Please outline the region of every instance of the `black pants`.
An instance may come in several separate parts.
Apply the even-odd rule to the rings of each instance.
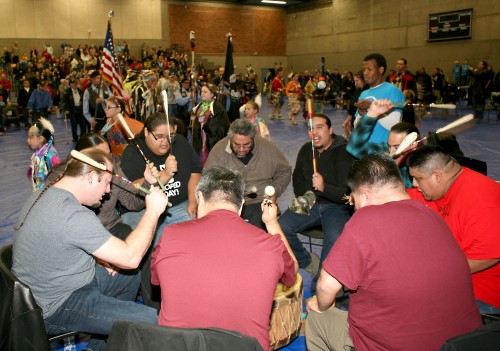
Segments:
[[[97,119],[96,117],[96,121],[97,123],[94,127],[93,132],[98,133],[99,133],[106,123],[106,118],[100,119],[101,118]]]
[[[70,123],[71,125],[72,137],[73,141],[77,141],[78,137],[88,132],[89,130],[87,126],[86,120],[83,115],[83,111],[81,107],[77,107],[77,110],[69,114]],[[78,134],[78,125],[80,128],[80,134]]]
[[[261,205],[262,204],[258,203],[256,204],[244,205],[242,210],[241,217],[246,221],[251,224],[264,230],[266,230],[266,226],[265,225],[262,221],[262,212]]]

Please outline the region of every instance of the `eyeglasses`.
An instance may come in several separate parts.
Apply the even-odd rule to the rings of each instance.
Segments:
[[[239,144],[232,142],[231,142],[234,149],[238,150],[247,150],[252,148],[253,146],[253,142],[251,142],[244,144]]]
[[[105,106],[105,108],[103,109],[108,110],[118,108],[121,106]]]
[[[156,135],[151,132],[149,132],[153,137],[156,141],[161,141],[161,142],[165,141],[169,141],[169,137],[172,141],[175,139],[176,135],[176,133],[170,133],[170,135]]]

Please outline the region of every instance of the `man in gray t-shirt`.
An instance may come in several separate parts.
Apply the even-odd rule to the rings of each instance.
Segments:
[[[94,161],[95,167],[70,156],[63,174],[54,182],[33,194],[26,203],[21,213],[13,248],[13,264],[12,271],[17,278],[30,287],[37,302],[41,306],[48,333],[53,334],[71,330],[102,335],[108,335],[115,320],[128,320],[157,324],[156,310],[134,302],[140,282],[140,275],[135,271],[151,242],[158,218],[164,212],[168,199],[160,190],[151,187],[151,194],[146,197],[146,210],[136,229],[123,241],[110,234],[102,225],[94,213],[84,206],[97,206],[105,193],[110,191],[111,174],[105,170],[113,170],[111,157],[100,149],[92,148],[80,153]],[[151,184],[155,183],[156,168],[145,170],[145,179]],[[104,349],[105,344],[102,340],[92,339],[88,346],[95,350]],[[129,270],[121,272],[119,268]]]

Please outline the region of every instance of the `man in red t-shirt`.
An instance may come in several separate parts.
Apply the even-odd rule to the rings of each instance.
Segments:
[[[152,256],[151,269],[152,283],[161,286],[162,303],[158,324],[167,326],[186,328],[220,328],[237,331],[248,336],[255,337],[265,350],[269,350],[269,324],[275,289],[280,280],[287,286],[293,286],[298,268],[298,264],[277,221],[277,209],[274,204],[264,205],[262,218],[269,233],[244,221],[240,216],[243,203],[244,183],[241,175],[222,166],[214,166],[204,170],[196,189],[198,205],[198,219],[171,226],[166,229]]]
[[[317,294],[308,303],[309,312],[306,328],[306,339],[308,350],[343,350],[354,346],[356,351],[373,350],[401,350],[414,351],[439,349],[448,338],[474,330],[481,325],[481,318],[474,300],[471,278],[466,260],[445,223],[435,212],[408,196],[397,165],[388,156],[373,154],[354,162],[348,176],[348,184],[352,191],[351,200],[357,210],[337,240],[324,263],[317,286]],[[349,313],[335,308],[335,296],[343,284],[351,290]]]
[[[490,178],[467,168],[462,167],[439,146],[426,145],[413,153],[408,160],[409,171],[414,180],[414,189],[409,190],[410,197],[421,201],[437,212],[447,223],[460,247],[465,254],[469,264],[474,288],[474,293],[481,313],[500,313],[500,186]]]

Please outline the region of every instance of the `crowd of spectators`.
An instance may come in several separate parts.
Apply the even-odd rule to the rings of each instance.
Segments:
[[[17,124],[28,124],[26,97],[19,99],[22,94],[24,81],[28,81],[31,91],[36,90],[39,83],[46,82],[55,109],[54,113],[59,115],[58,107],[64,92],[69,86],[70,80],[77,80],[81,89],[85,90],[89,80],[89,75],[92,71],[100,68],[103,47],[93,44],[81,44],[76,47],[64,42],[60,44],[62,54],[58,57],[50,42],[46,42],[41,51],[35,45],[28,51],[22,52],[16,41],[11,48],[4,47],[0,62],[0,104],[2,120],[0,132],[4,132],[5,116],[5,108],[11,100],[19,113],[24,116],[23,120],[17,120]],[[434,102],[455,103],[461,98],[468,100],[468,104],[478,110],[476,105],[498,108],[498,97],[495,93],[500,91],[500,73],[495,74],[492,67],[482,60],[480,64],[485,67],[477,69],[466,60],[463,64],[456,60],[449,78],[440,67],[434,67],[429,75],[424,67],[417,67],[415,75],[405,68],[405,74],[413,78],[414,83],[411,89],[415,92],[415,103],[428,104]],[[158,77],[174,76],[179,83],[186,77],[191,79],[191,66],[190,57],[187,52],[179,52],[174,49],[160,46],[150,46],[145,41],[141,46],[140,57],[132,56],[127,41],[120,41],[115,46],[121,72],[125,78],[129,69],[154,71]],[[320,76],[319,70],[298,72],[300,83],[304,89],[309,82],[310,90],[318,92],[312,96],[324,104],[329,103],[340,109],[347,109],[355,90],[353,73],[347,70],[341,75],[337,69],[326,71],[327,89],[317,89]],[[231,120],[238,117],[238,108],[248,100],[253,99],[258,92],[258,77],[249,65],[245,71],[235,75],[231,81],[223,81],[225,89],[221,89],[227,97],[226,107]],[[196,67],[198,88],[209,81],[219,86],[222,69],[208,70],[200,60]],[[270,70],[265,80],[269,86],[275,76],[275,70]],[[388,78],[397,75],[400,66],[396,65],[396,70],[389,70]],[[288,77],[294,76],[294,71]]]

